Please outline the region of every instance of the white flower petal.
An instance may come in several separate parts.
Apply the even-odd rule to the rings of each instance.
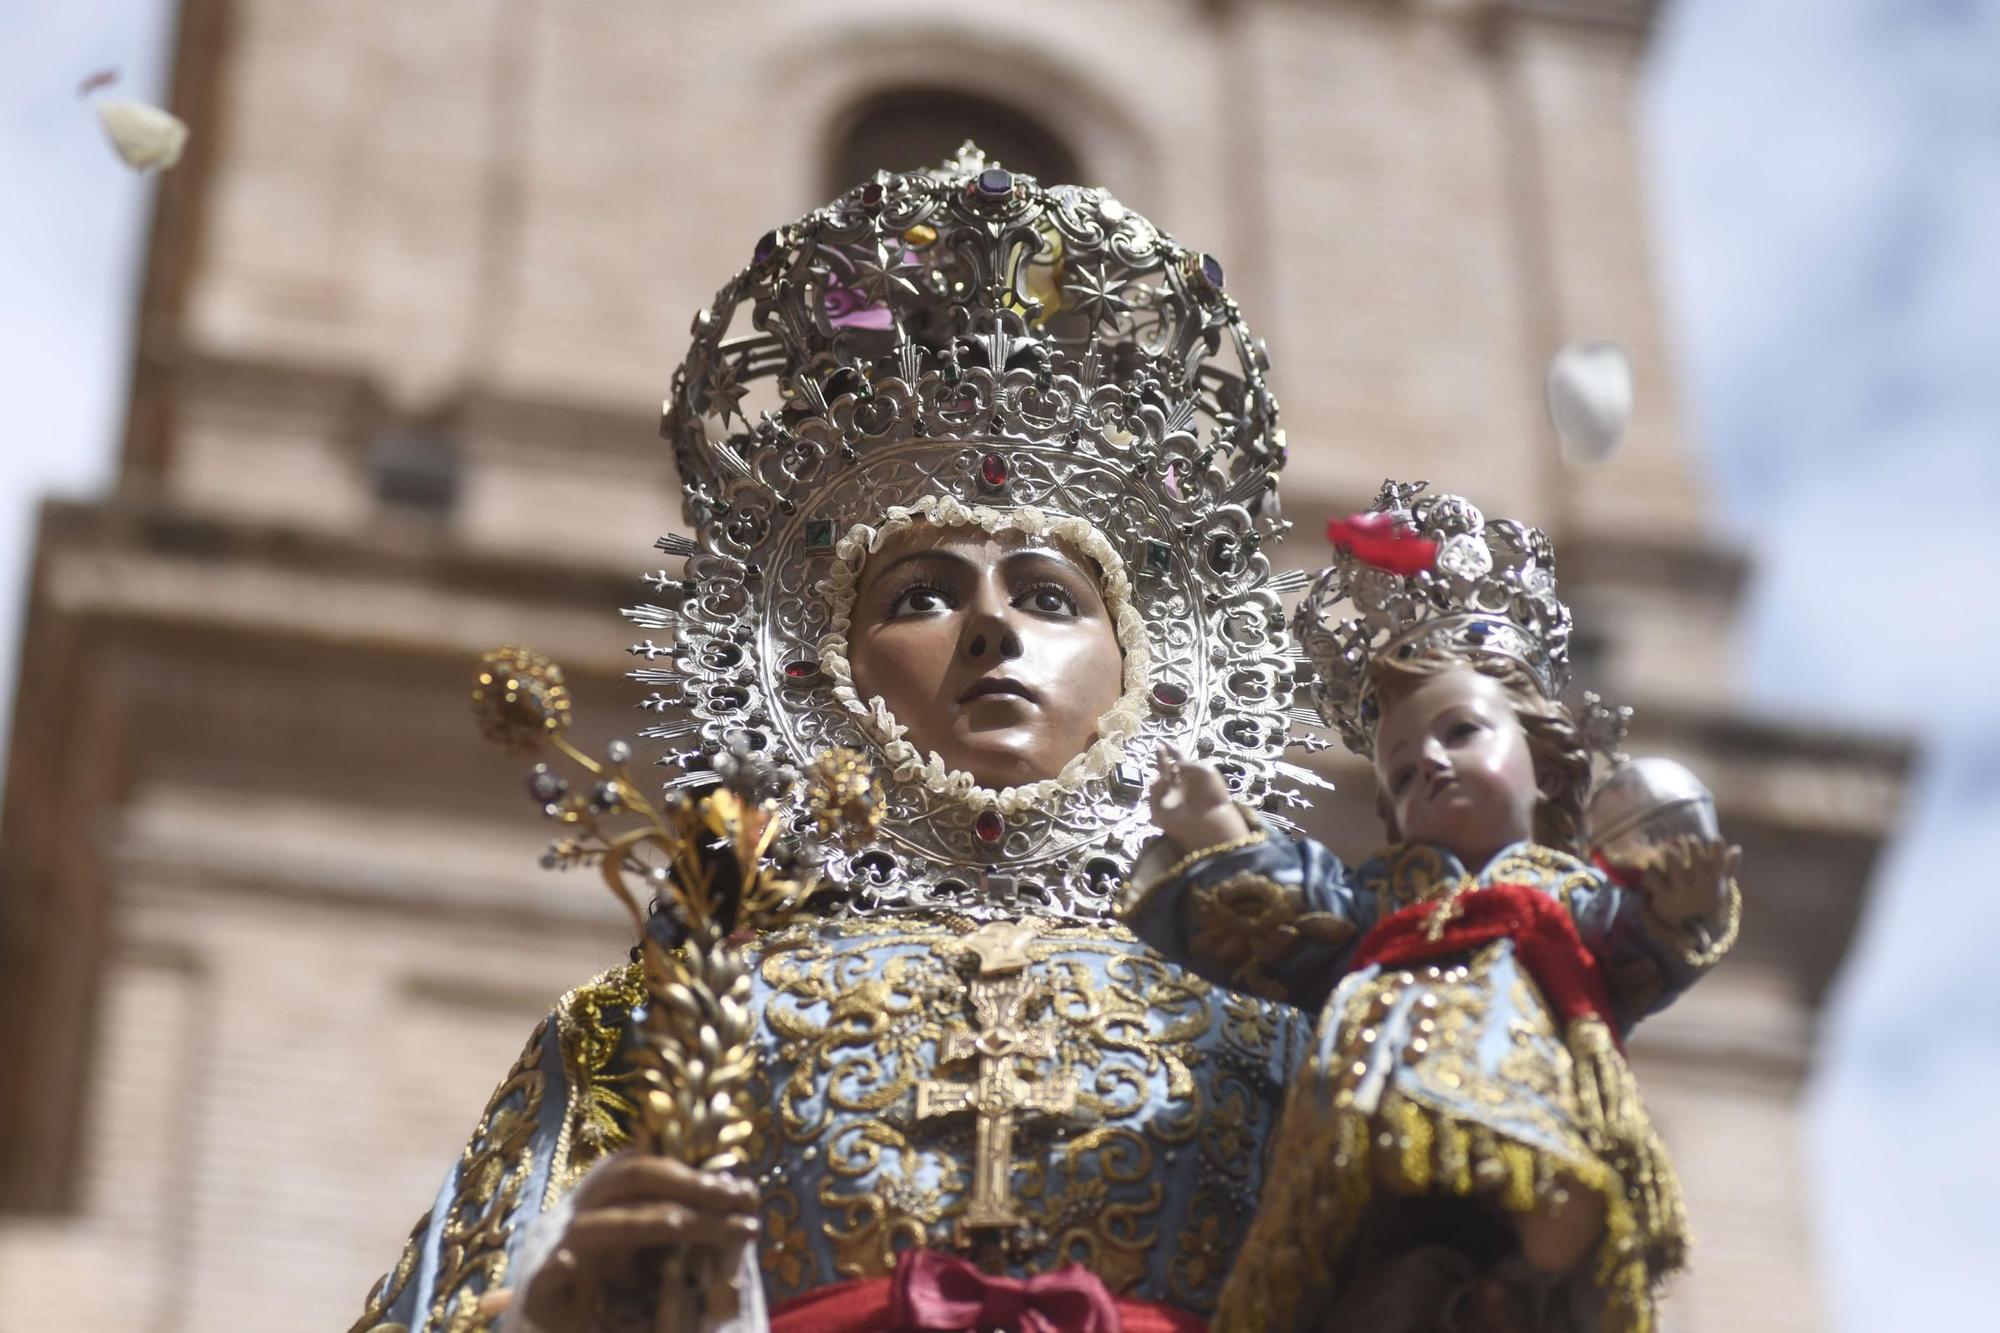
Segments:
[[[130,99],[101,99],[95,105],[98,116],[115,150],[127,165],[141,171],[171,169],[180,159],[189,133],[187,125],[177,117],[163,109]]]
[[[1559,350],[1551,360],[1547,374],[1547,406],[1565,458],[1575,464],[1596,464],[1609,458],[1616,449],[1629,421],[1633,405],[1633,383],[1630,363],[1624,349],[1614,342],[1572,342]]]

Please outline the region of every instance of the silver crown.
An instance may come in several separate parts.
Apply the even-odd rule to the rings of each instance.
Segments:
[[[1274,489],[1285,452],[1262,350],[1243,322],[1214,258],[1187,249],[1098,188],[1042,184],[988,161],[969,144],[942,169],[883,174],[756,243],[751,261],[698,316],[662,422],[686,485],[686,515],[698,538],[662,540],[686,568],[654,577],[661,598],[627,613],[642,627],[673,633],[638,645],[652,708],[682,716],[647,733],[682,743],[664,761],[688,769],[675,783],[711,781],[701,758],[738,739],[795,768],[829,745],[874,748],[829,690],[815,649],[829,624],[825,582],[843,535],[929,495],[990,509],[1028,507],[1089,520],[1122,558],[1151,643],[1151,712],[1115,770],[995,829],[991,814],[909,782],[892,782],[877,844],[827,865],[825,874],[850,886],[853,911],[935,906],[1100,916],[1148,829],[1143,795],[1155,742],[1171,741],[1216,763],[1246,804],[1298,800],[1271,784],[1277,771],[1310,782],[1310,772],[1277,762],[1290,737],[1291,656],[1278,594],[1303,587],[1303,577],[1273,576],[1260,545],[1283,530]]]
[[[1462,496],[1422,494],[1428,483],[1386,481],[1370,512],[1389,514],[1401,530],[1438,544],[1432,568],[1406,576],[1370,565],[1345,548],[1316,579],[1294,615],[1294,631],[1317,676],[1308,691],[1317,710],[1353,753],[1371,759],[1380,712],[1371,668],[1382,657],[1414,657],[1434,647],[1514,658],[1527,668],[1549,699],[1557,698],[1569,682],[1570,611],[1556,595],[1553,547],[1542,529],[1513,520],[1488,520]]]

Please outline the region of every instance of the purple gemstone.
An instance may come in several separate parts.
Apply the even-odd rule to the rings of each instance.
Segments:
[[[976,188],[982,194],[994,197],[1003,197],[1011,193],[1014,187],[1014,178],[1012,173],[1000,167],[989,167],[980,173],[976,182]]]
[[[1203,254],[1200,261],[1200,270],[1204,278],[1214,287],[1220,289],[1224,282],[1224,271],[1220,262],[1211,254]]]
[[[776,253],[778,246],[778,238],[775,231],[768,231],[758,240],[753,251],[753,262],[760,265],[770,260]]]

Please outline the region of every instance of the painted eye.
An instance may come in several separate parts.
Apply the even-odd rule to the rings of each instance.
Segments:
[[[1054,585],[1043,585],[1029,591],[1017,604],[1037,614],[1062,617],[1076,617],[1080,612],[1074,599],[1066,590]]]
[[[1478,733],[1481,729],[1479,724],[1469,721],[1460,721],[1452,726],[1447,733],[1447,740],[1454,743],[1463,742]]]
[[[1391,777],[1390,790],[1392,795],[1399,795],[1407,788],[1414,775],[1414,769],[1408,768],[1403,768],[1396,771]]]
[[[889,612],[892,617],[935,614],[951,610],[949,598],[942,590],[924,585],[916,585],[905,590],[899,594],[889,608]]]

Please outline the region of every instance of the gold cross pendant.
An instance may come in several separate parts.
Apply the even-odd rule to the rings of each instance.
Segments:
[[[971,1194],[957,1228],[957,1244],[968,1249],[1006,1238],[1027,1221],[1015,1208],[1011,1191],[1012,1149],[1017,1114],[1066,1115],[1075,1107],[1075,1087],[1068,1072],[1031,1081],[1021,1078],[1021,1063],[1053,1060],[1058,1054],[1057,1025],[1053,1019],[1027,1020],[1041,991],[1028,970],[1027,945],[1037,928],[1025,922],[994,922],[950,947],[971,954],[979,964],[967,987],[978,1028],[961,1023],[946,1031],[938,1055],[939,1066],[976,1059],[973,1082],[926,1080],[917,1085],[917,1118],[922,1120],[969,1112],[975,1115],[976,1146]]]

